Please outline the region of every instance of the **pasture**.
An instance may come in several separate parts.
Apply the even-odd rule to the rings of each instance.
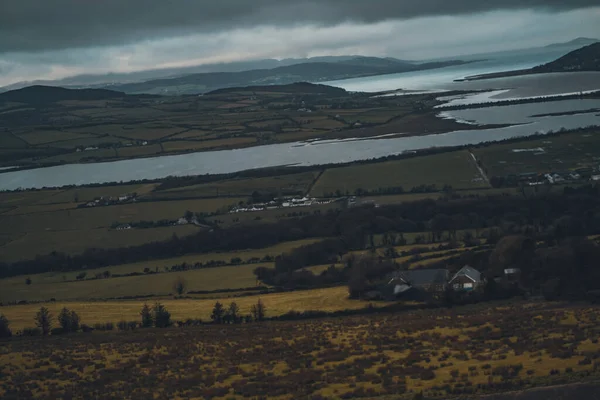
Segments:
[[[450,185],[454,189],[469,189],[489,187],[482,178],[468,151],[458,151],[385,162],[327,169],[313,187],[311,194],[315,196],[322,196],[338,192],[354,194],[357,189],[370,191],[394,187],[401,187],[407,191],[421,185],[436,185],[440,190],[445,185]]]
[[[580,132],[557,135],[512,143],[498,144],[475,149],[474,152],[486,168],[489,176],[506,176],[511,174],[534,173],[562,172],[584,167],[597,167],[600,163],[600,131],[582,133]]]
[[[33,214],[15,215],[0,214],[0,233],[26,233],[44,231],[84,230],[109,227],[114,223],[126,223],[142,221],[176,220],[184,215],[185,211],[212,213],[221,210],[226,210],[229,206],[234,205],[246,198],[224,198],[222,199],[207,199],[149,202],[138,202],[106,206],[86,207],[69,210],[59,210],[42,212]]]
[[[96,247],[107,248],[116,248],[140,245],[156,241],[164,241],[172,238],[174,234],[181,237],[196,233],[201,228],[191,225],[173,226],[135,230],[136,229],[118,231],[106,228],[70,230],[58,231],[49,231],[43,230],[24,233],[14,233],[9,234],[10,239],[1,247],[0,262],[10,262],[33,259],[37,255],[44,255],[56,251],[72,255],[81,253],[90,248]]]
[[[272,176],[261,178],[247,178],[233,179],[201,184],[179,187],[162,191],[157,191],[149,195],[150,198],[162,199],[171,198],[213,197],[224,196],[251,196],[255,191],[259,192],[276,193],[289,193],[304,194],[318,175],[318,171],[311,171],[302,173],[276,176]]]

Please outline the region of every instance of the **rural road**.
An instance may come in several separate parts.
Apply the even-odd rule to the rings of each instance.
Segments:
[[[490,182],[486,174],[482,168],[480,166],[478,162],[478,160],[474,153],[470,150],[468,150],[475,164],[475,165],[479,171],[480,174],[487,184],[490,184]]]

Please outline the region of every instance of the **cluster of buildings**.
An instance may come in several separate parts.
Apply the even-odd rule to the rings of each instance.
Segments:
[[[389,275],[385,280],[377,289],[366,293],[365,296],[368,299],[380,299],[393,300],[401,298],[415,300],[423,300],[433,297],[438,297],[449,289],[457,292],[468,293],[483,290],[486,281],[481,272],[474,268],[466,265],[453,275],[446,269],[420,269],[397,271]],[[518,281],[520,274],[520,270],[512,268],[504,270],[504,277],[494,279],[498,283],[503,281],[510,282],[514,282]]]
[[[87,207],[92,207],[105,206],[125,203],[130,202],[136,202],[136,194],[128,194],[115,197],[101,197],[86,203],[82,206]]]
[[[516,175],[510,175],[506,178],[508,182],[521,183],[532,186],[547,184],[558,184],[570,181],[579,181],[583,180],[590,181],[600,181],[600,168],[596,170],[590,167],[581,168],[571,171],[567,171],[551,172],[543,174],[533,172],[523,173]]]
[[[236,206],[231,209],[229,213],[251,212],[285,208],[306,207],[318,205],[330,204],[336,200],[320,200],[313,198],[303,197],[301,198],[291,198],[278,201],[274,200],[266,203],[256,203],[246,206]]]

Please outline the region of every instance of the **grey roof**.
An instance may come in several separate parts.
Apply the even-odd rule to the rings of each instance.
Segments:
[[[477,283],[481,282],[481,273],[477,270],[469,266],[465,266],[460,270],[453,276],[452,280],[460,276],[465,276]]]
[[[449,272],[445,269],[415,269],[417,270],[399,271],[392,276],[392,280],[399,279],[411,285],[415,286],[437,284],[444,284],[448,282]]]

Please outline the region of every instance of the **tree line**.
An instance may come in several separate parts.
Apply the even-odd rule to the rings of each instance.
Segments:
[[[81,323],[80,317],[76,312],[64,307],[56,318],[47,307],[41,307],[34,316],[35,328],[24,328],[18,335],[25,336],[43,336],[67,334],[79,332],[104,331],[111,331],[116,326],[112,323],[96,324],[92,327]],[[157,302],[151,307],[147,304],[143,305],[139,313],[140,321],[121,321],[116,324],[117,328],[122,331],[133,330],[139,328],[166,328],[176,325],[180,327],[197,325],[202,320],[173,321],[167,308],[161,302]],[[235,324],[265,321],[267,314],[267,308],[260,298],[256,303],[252,305],[249,314],[242,314],[237,303],[232,302],[226,307],[221,303],[217,301],[213,308],[210,319],[212,324]],[[9,321],[6,316],[0,314],[0,338],[7,338],[13,336]],[[58,327],[54,323],[58,321]]]
[[[121,264],[168,258],[189,254],[265,248],[282,242],[311,238],[335,238],[325,244],[333,248],[366,249],[369,235],[389,233],[429,232],[433,241],[438,241],[443,231],[454,237],[459,230],[471,229],[476,232],[486,229],[498,227],[504,233],[527,233],[540,238],[555,231],[564,235],[588,235],[600,233],[600,200],[598,186],[589,185],[581,188],[565,188],[564,193],[550,193],[528,196],[488,196],[476,198],[459,198],[429,199],[381,207],[366,206],[335,210],[325,213],[277,221],[273,223],[257,222],[251,225],[244,225],[203,231],[181,238],[175,235],[169,240],[141,245],[112,249],[89,249],[78,255],[73,256],[56,252],[38,256],[32,260],[0,264],[0,277],[5,277],[46,272],[75,271]],[[326,255],[307,255],[310,259],[328,262]]]

